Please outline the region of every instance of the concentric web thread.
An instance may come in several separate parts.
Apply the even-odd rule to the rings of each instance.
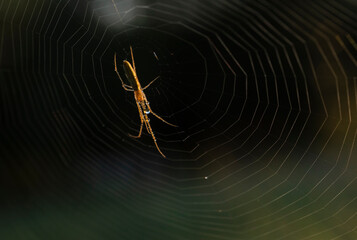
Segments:
[[[68,1],[70,0],[0,1],[1,145],[1,186],[3,193],[0,235],[8,239],[311,239],[357,239],[356,142],[357,118],[356,4],[352,1],[175,1],[140,1],[118,0]],[[144,129],[142,138],[134,139],[127,134],[138,134],[140,120],[133,93],[124,90],[114,70],[114,55],[116,53],[120,75],[125,76],[122,66],[122,60],[131,61],[130,46],[133,50],[137,74],[142,86],[160,76],[145,92],[153,111],[179,128],[169,126],[149,114],[150,122],[159,146],[168,159],[161,158],[150,135]]]

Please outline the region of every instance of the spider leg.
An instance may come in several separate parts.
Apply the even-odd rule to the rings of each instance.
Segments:
[[[137,105],[140,117],[141,122],[140,131],[139,129],[139,134],[136,136],[129,134],[128,135],[133,138],[140,138],[142,133],[143,123],[144,125],[144,119],[142,111],[138,102],[136,100],[136,105]]]
[[[165,120],[152,111],[151,107],[149,105],[147,100],[145,98],[145,104],[146,106],[153,115],[165,123],[169,125],[174,127],[178,127],[179,126],[170,123]]]
[[[132,46],[130,46],[131,55],[132,61],[132,63],[134,71],[136,71],[134,59],[133,54]]]
[[[136,103],[138,107],[138,110],[140,115],[141,123],[139,134],[136,136],[134,136],[130,134],[127,134],[131,137],[136,138],[140,138],[141,136],[143,125],[145,123],[146,128],[149,134],[151,135],[155,145],[160,154],[165,158],[167,157],[162,153],[162,152],[159,147],[157,143],[156,138],[154,134],[150,125],[148,116],[146,114],[142,113],[142,111],[137,101]]]
[[[157,142],[156,138],[152,130],[151,125],[150,125],[148,116],[145,114],[144,113],[145,120],[144,120],[146,128],[149,134],[151,135],[155,145],[160,154],[165,158],[167,157],[163,154],[158,145]]]
[[[157,77],[153,80],[147,85],[143,88],[141,89],[144,90],[147,88],[161,76],[159,76]]]
[[[117,70],[116,56],[116,52],[114,55],[114,59],[115,71],[120,80],[122,84],[122,87],[127,91],[134,91],[131,86],[130,86],[126,84],[125,84],[120,75],[118,71]]]

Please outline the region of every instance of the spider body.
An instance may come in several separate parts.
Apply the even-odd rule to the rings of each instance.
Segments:
[[[134,91],[139,91],[141,90],[141,86],[136,74],[136,73],[131,65],[129,61],[124,60],[123,63],[123,68],[126,76],[129,82],[131,87],[132,87]]]
[[[146,98],[146,96],[143,90],[149,87],[158,77],[156,78],[143,88],[142,88],[137,76],[136,72],[135,65],[132,48],[130,47],[131,52],[132,66],[129,61],[125,60],[123,62],[123,68],[126,76],[130,84],[130,85],[125,84],[117,70],[116,57],[116,52],[114,55],[114,59],[115,71],[121,81],[124,90],[129,91],[134,91],[134,96],[139,113],[141,124],[138,136],[128,135],[134,138],[140,138],[141,136],[143,125],[144,124],[149,134],[151,135],[157,149],[164,158],[165,156],[160,149],[157,143],[156,138],[152,130],[149,119],[148,114],[152,113],[156,117],[165,123],[172,126],[177,127],[177,126],[170,123],[166,121],[152,111]]]

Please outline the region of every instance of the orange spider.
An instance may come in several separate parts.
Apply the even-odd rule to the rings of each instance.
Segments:
[[[129,61],[123,60],[123,66],[125,74],[130,84],[130,85],[125,84],[117,70],[116,57],[116,52],[114,55],[114,59],[115,71],[122,83],[124,90],[129,91],[133,91],[137,107],[139,112],[141,124],[138,136],[128,135],[134,138],[140,138],[141,136],[143,126],[144,122],[148,132],[152,137],[157,149],[164,158],[166,158],[164,154],[161,151],[157,143],[153,132],[149,122],[148,114],[152,113],[156,117],[165,123],[172,126],[177,127],[177,126],[170,123],[166,121],[159,116],[155,113],[154,113],[150,107],[145,94],[143,91],[150,86],[153,82],[159,78],[159,76],[157,77],[146,86],[142,88],[137,76],[133,54],[132,47],[130,46],[131,55],[132,61],[132,66]]]

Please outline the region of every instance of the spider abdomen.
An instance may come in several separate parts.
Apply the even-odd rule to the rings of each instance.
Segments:
[[[135,71],[131,65],[129,61],[124,60],[123,62],[123,66],[125,74],[129,82],[133,89],[134,91],[139,90],[140,86],[140,84],[137,78],[136,72]]]

